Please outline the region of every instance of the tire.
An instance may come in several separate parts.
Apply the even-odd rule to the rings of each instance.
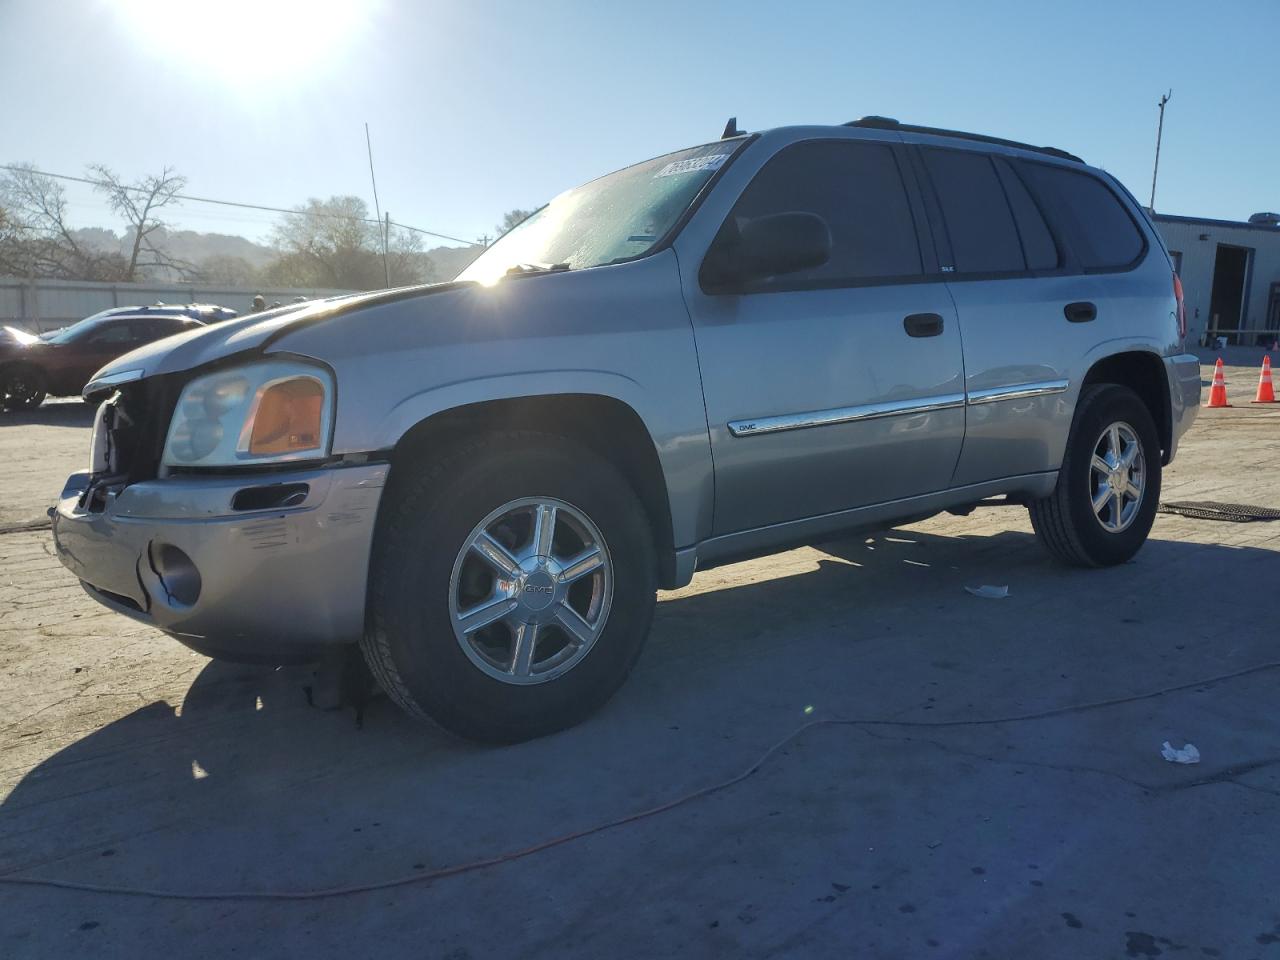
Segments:
[[[1161,450],[1155,424],[1148,408],[1132,389],[1114,384],[1086,385],[1080,397],[1054,493],[1029,504],[1032,526],[1039,540],[1056,559],[1073,566],[1098,567],[1121,564],[1133,557],[1146,540],[1154,521],[1161,490]],[[1140,496],[1106,497],[1100,514],[1094,511],[1093,498],[1105,494],[1103,465],[1112,465],[1112,448],[1121,445],[1127,454],[1135,442],[1141,453],[1125,475],[1142,490]],[[1103,462],[1095,467],[1094,452],[1100,453]]]
[[[453,449],[433,462],[394,467],[380,516],[371,565],[367,629],[360,645],[373,676],[392,699],[413,715],[430,719],[454,735],[483,742],[515,743],[570,728],[601,707],[619,688],[637,660],[650,628],[656,599],[656,555],[648,517],[636,493],[616,468],[573,440],[544,434],[502,433]],[[506,564],[521,555],[526,566],[542,563],[537,555],[587,555],[598,536],[605,562],[568,588],[561,582],[571,571],[539,568],[513,576],[499,575],[487,550],[469,548],[480,530],[493,531],[489,539],[502,542]],[[494,598],[516,606],[511,616],[463,637],[461,618]],[[578,605],[584,626],[594,613],[598,631],[591,641],[575,643],[559,621],[546,621],[550,615],[572,620],[561,608]],[[534,654],[517,667],[518,624],[525,618],[540,620]],[[533,546],[539,507],[556,506],[551,526],[557,540],[540,551]],[[546,602],[544,610],[525,609]]]
[[[0,373],[0,398],[5,409],[13,411],[34,410],[42,404],[46,396],[46,383],[44,375],[38,368],[23,364],[7,368]]]

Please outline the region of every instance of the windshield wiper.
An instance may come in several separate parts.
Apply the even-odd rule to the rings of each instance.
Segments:
[[[519,275],[537,273],[564,272],[570,270],[571,266],[568,262],[552,263],[523,262],[514,264],[506,270],[506,275]]]

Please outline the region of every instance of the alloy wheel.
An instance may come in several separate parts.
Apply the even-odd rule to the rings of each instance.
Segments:
[[[537,497],[512,501],[494,510],[471,530],[456,558],[449,585],[450,616],[456,640],[472,663],[492,678],[511,684],[539,684],[563,675],[583,660],[603,632],[612,599],[613,582],[612,563],[603,537],[596,525],[579,509],[555,498]]]
[[[1141,444],[1132,426],[1121,421],[1113,423],[1104,429],[1094,445],[1090,471],[1090,494],[1093,513],[1100,524],[1108,533],[1118,533],[1129,527],[1138,515],[1146,487],[1147,471]]]

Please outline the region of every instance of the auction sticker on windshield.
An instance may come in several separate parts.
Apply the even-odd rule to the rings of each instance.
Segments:
[[[728,154],[715,154],[686,159],[669,163],[662,168],[655,174],[655,178],[693,172],[718,169],[728,158]]]

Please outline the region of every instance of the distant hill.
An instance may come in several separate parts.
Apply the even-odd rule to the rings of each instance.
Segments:
[[[256,269],[261,269],[276,259],[277,254],[271,247],[248,240],[242,236],[160,228],[151,235],[155,245],[177,259],[198,264],[212,257],[234,257],[242,259]],[[118,234],[107,228],[82,228],[72,232],[78,242],[96,250],[126,254],[130,251],[132,238],[127,234]]]
[[[250,285],[253,281],[253,274],[266,268],[279,258],[279,253],[272,247],[254,242],[242,236],[161,228],[151,235],[155,244],[170,256],[207,269],[214,279],[224,282]],[[432,264],[430,281],[445,281],[453,279],[484,250],[480,246],[462,247],[441,246],[425,251]],[[110,229],[91,227],[72,231],[76,242],[94,251],[122,253],[127,256],[131,248],[131,238],[126,234],[118,234]]]
[[[485,248],[479,246],[459,247],[449,247],[441,246],[427,251],[427,255],[436,270],[433,279],[442,280],[452,280],[476,259]]]

